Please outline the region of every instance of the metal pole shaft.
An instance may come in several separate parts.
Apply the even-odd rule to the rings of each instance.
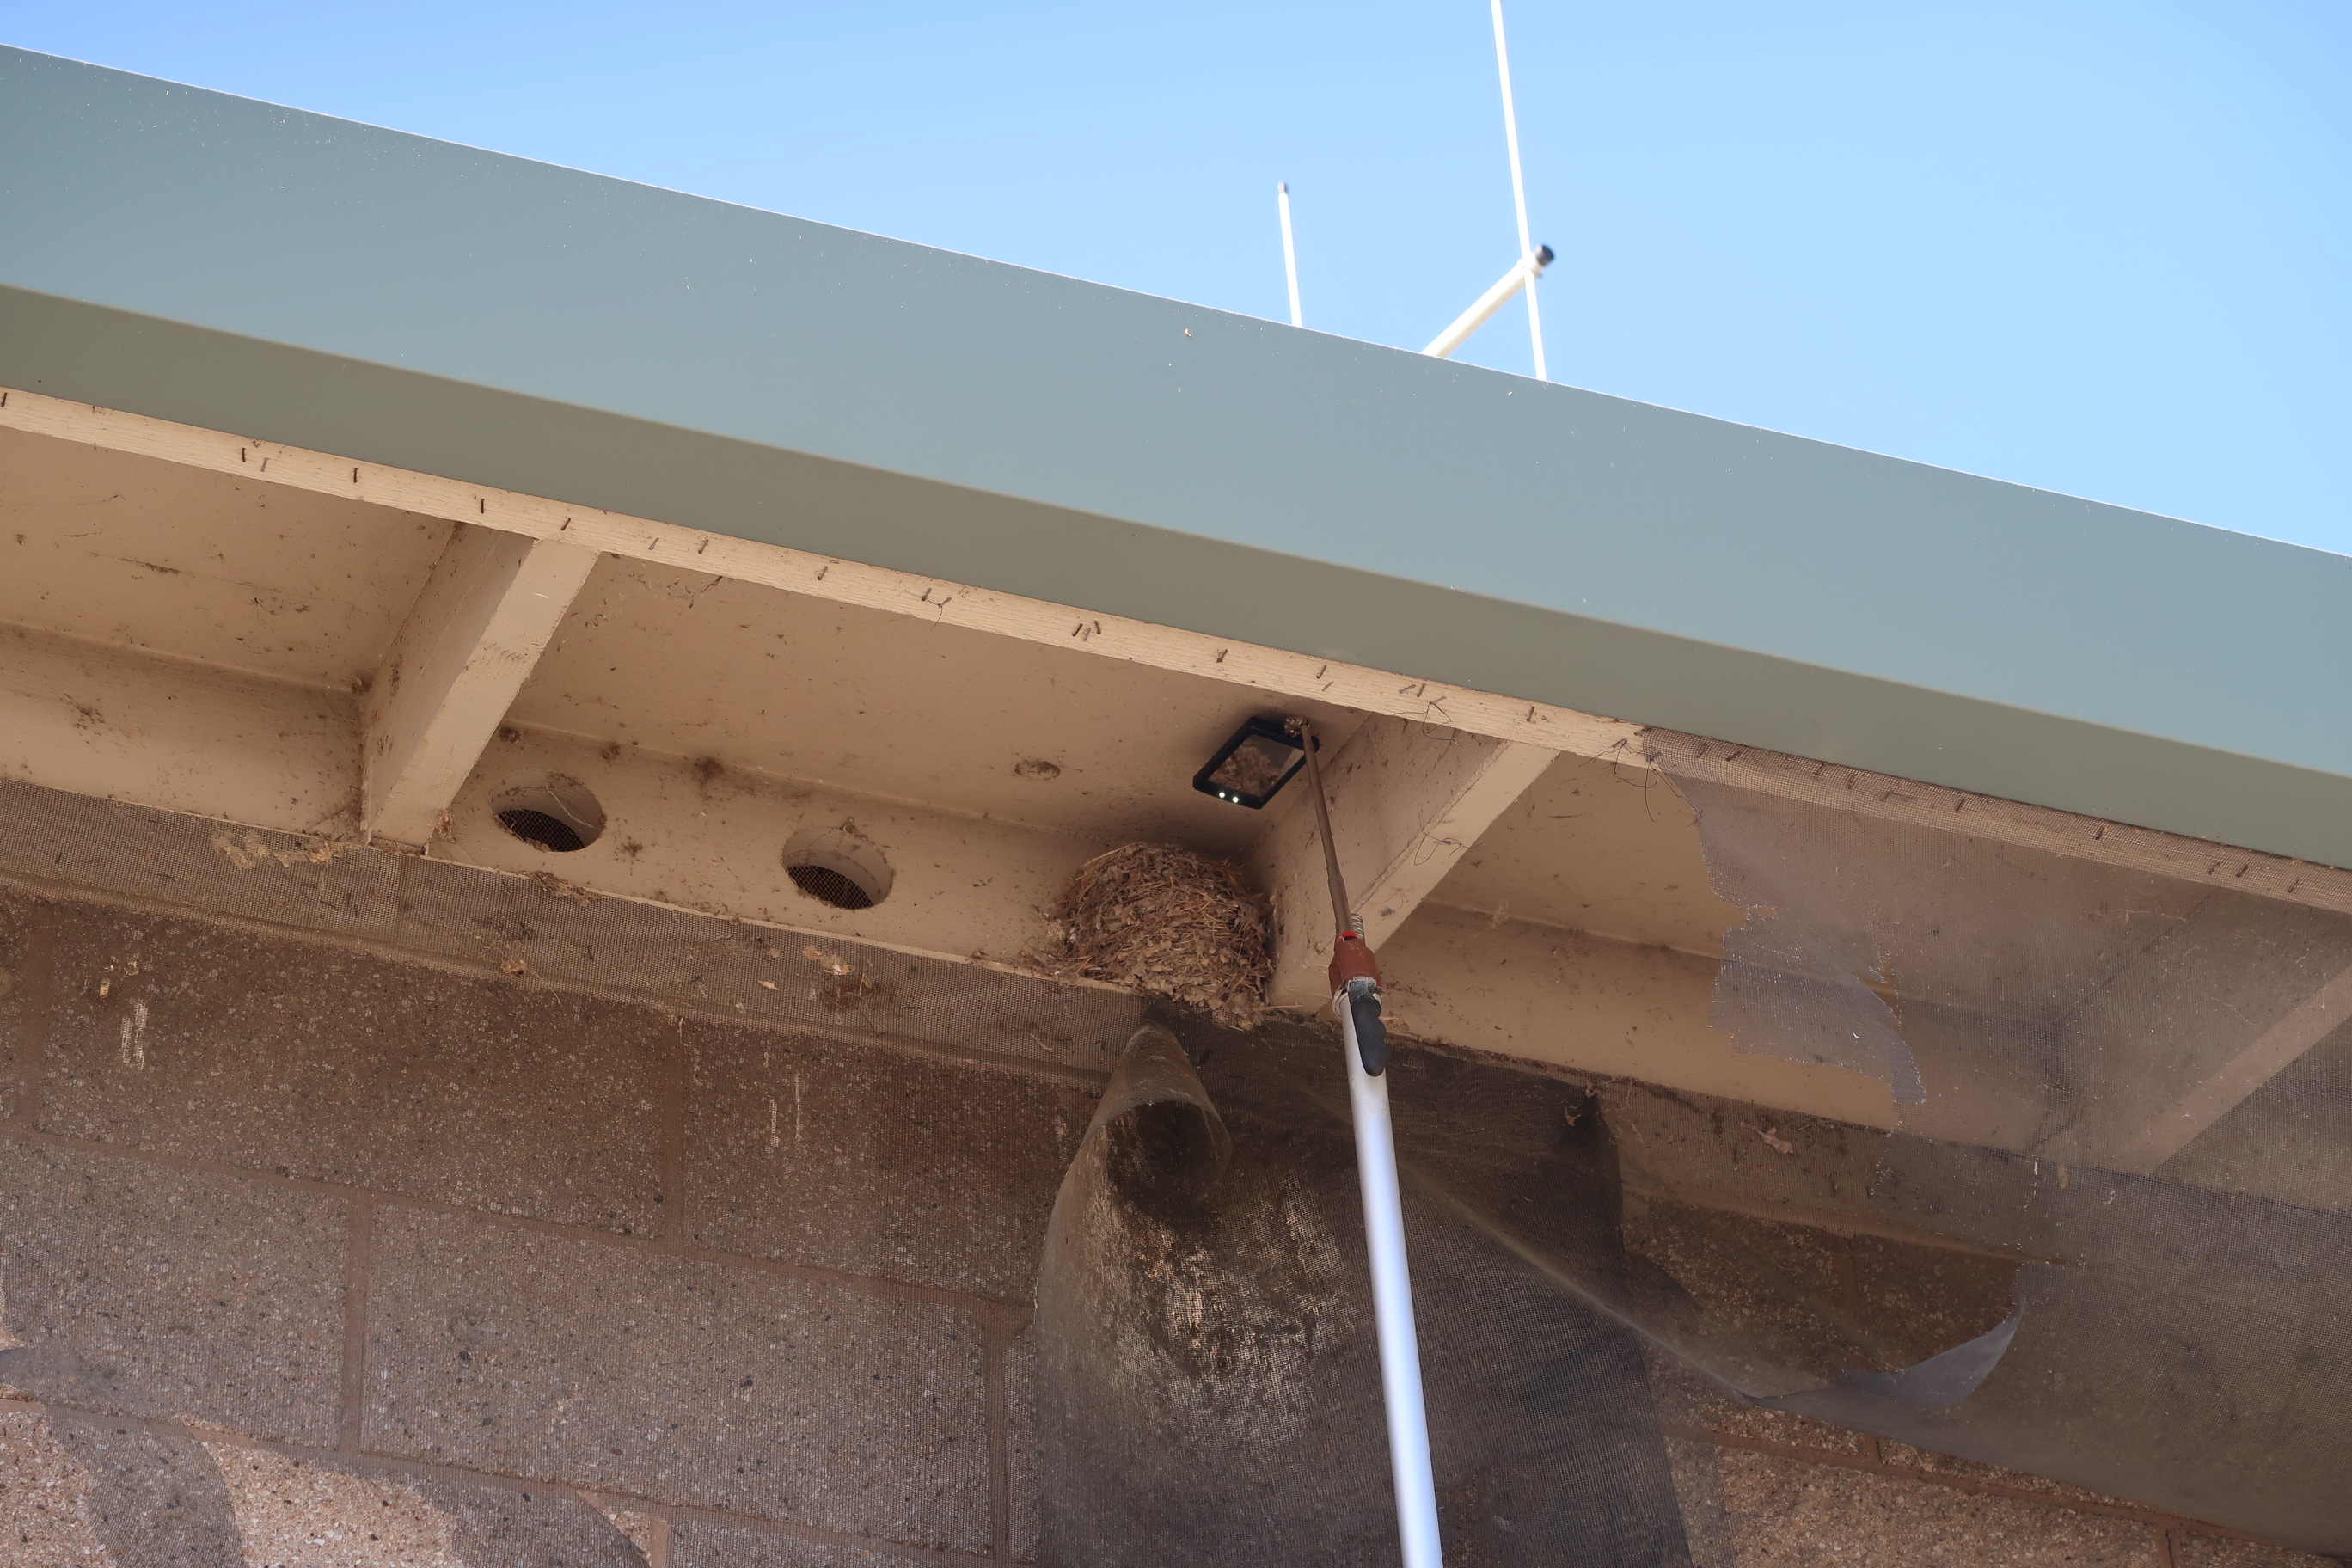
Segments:
[[[1328,893],[1332,903],[1336,931],[1358,930],[1356,919],[1349,900],[1337,854],[1319,763],[1319,750],[1312,726],[1302,720],[1297,728],[1306,752],[1306,763],[1327,874]]]
[[[1522,258],[1531,256],[1534,248],[1528,216],[1501,0],[1490,0],[1518,240]],[[1531,274],[1526,285],[1535,379],[1548,379],[1544,344],[1535,282]]]
[[[1293,327],[1304,326],[1297,276],[1289,193],[1286,182],[1278,184],[1277,195],[1290,319]]]
[[[1334,1003],[1343,1037],[1371,1275],[1395,1502],[1404,1568],[1442,1568],[1443,1558],[1386,1080],[1364,1072],[1352,1013],[1344,992]]]
[[[1334,996],[1348,1077],[1374,1299],[1376,1325],[1395,1503],[1404,1568],[1443,1568],[1443,1558],[1386,1079],[1365,1072],[1351,999],[1343,988]],[[1360,933],[1349,906],[1337,853],[1312,727],[1301,720],[1297,727],[1307,755],[1307,766],[1338,931]]]

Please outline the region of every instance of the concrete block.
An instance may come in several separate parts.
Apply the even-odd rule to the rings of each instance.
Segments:
[[[0,1148],[0,1290],[5,1290],[5,1328],[21,1345],[0,1352],[0,1384],[74,1408],[173,1421],[208,1422],[257,1436],[325,1446],[334,1442],[338,1422],[347,1215],[337,1200],[263,1183],[177,1170],[113,1156],[6,1141]]]
[[[1040,1488],[1035,1394],[1035,1340],[1034,1327],[1026,1325],[1009,1343],[1005,1354],[1009,1460],[1011,1551],[1016,1562],[1035,1563],[1040,1550]]]
[[[665,1568],[901,1568],[926,1560],[901,1554],[880,1546],[850,1545],[810,1540],[698,1521],[680,1524],[676,1530]]]
[[[918,1284],[1026,1301],[1055,1194],[1091,1112],[1091,1094],[1046,1081],[877,1049],[720,1026],[689,1025],[690,1081],[687,1118],[688,1232],[699,1245]]]
[[[660,1110],[672,1020],[646,1009],[342,951],[324,944],[86,905],[62,905],[58,919],[55,1039],[41,1110],[44,1130],[195,1159],[365,1186],[457,1205],[642,1235],[660,1228]]]
[[[34,1408],[0,1409],[0,1559],[31,1564],[79,1564],[100,1560],[107,1549],[92,1508],[92,1478],[81,1460],[55,1436],[46,1417]]]
[[[60,1413],[47,1418],[48,1435],[57,1450],[68,1456],[87,1487],[84,1514],[89,1535],[101,1551],[88,1558],[118,1568],[247,1568],[234,1510],[217,1468],[203,1443],[183,1436],[161,1435],[98,1419],[70,1417]]]
[[[2171,1542],[2173,1568],[2340,1568],[2341,1559],[2311,1554],[2285,1548],[2176,1531]]]
[[[1877,1445],[1880,1457],[1886,1464],[1916,1468],[1931,1477],[1984,1482],[2044,1495],[2056,1501],[2117,1505],[2121,1500],[2047,1478],[1916,1447],[1889,1439],[1880,1439]]]
[[[1912,1568],[1943,1563],[1969,1568],[2156,1568],[2160,1548],[2155,1529],[2143,1523],[1737,1449],[1720,1454],[1725,1509],[1729,1516],[1738,1568],[1871,1568],[1897,1563]]]
[[[213,1444],[209,1448],[232,1504],[243,1550],[240,1563],[307,1568],[491,1568],[545,1563],[568,1568],[647,1568],[644,1555],[596,1507],[569,1489],[543,1486],[506,1486],[401,1474],[355,1462],[290,1458],[263,1450]]]
[[[0,888],[0,1124],[17,1115],[28,1080],[40,1070],[42,1053],[39,1035],[47,1021],[36,1014],[41,1005],[32,993],[46,990],[43,958],[36,950],[35,922],[44,918],[33,900]]]
[[[377,1214],[369,1301],[364,1446],[372,1451],[795,1522],[919,1546],[984,1549],[990,1538],[981,1325],[966,1311],[618,1245],[572,1239],[467,1217],[389,1208]]]

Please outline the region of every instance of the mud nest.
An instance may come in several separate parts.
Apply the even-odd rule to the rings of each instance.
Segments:
[[[1180,847],[1136,843],[1095,858],[1078,870],[1065,893],[1055,925],[1061,949],[1051,965],[1059,973],[1108,983],[1207,1011],[1221,1024],[1245,1030],[1257,1023],[1270,967],[1268,910],[1265,900],[1246,885],[1236,867]]]

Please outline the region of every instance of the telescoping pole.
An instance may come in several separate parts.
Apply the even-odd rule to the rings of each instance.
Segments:
[[[1381,1015],[1378,967],[1349,904],[1335,850],[1314,736],[1301,729],[1337,927],[1330,976],[1345,1054],[1372,1282],[1393,1486],[1404,1568],[1442,1568],[1442,1552],[1385,1070],[1391,1052]]]

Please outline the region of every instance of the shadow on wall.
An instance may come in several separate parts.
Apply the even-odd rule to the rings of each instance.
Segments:
[[[106,1563],[112,1568],[240,1568],[252,1563],[332,1563],[338,1568],[499,1568],[543,1554],[572,1568],[646,1568],[658,1521],[604,1511],[581,1494],[556,1488],[463,1487],[434,1478],[394,1474],[196,1437],[101,1416],[24,1408],[0,1412],[0,1475],[34,1501],[10,1520],[21,1535],[14,1563]],[[22,1349],[0,1352],[0,1385],[26,1392],[58,1367],[28,1368]]]

